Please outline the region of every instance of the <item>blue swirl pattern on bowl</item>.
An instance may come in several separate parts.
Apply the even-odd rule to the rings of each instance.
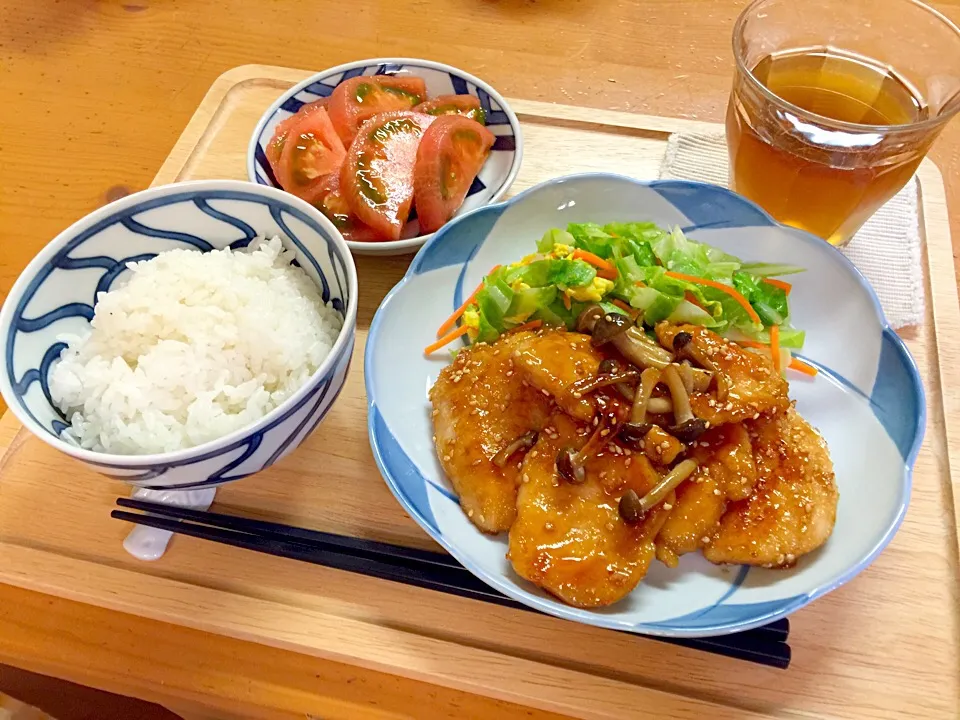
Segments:
[[[671,636],[706,636],[746,630],[783,617],[854,577],[870,564],[896,533],[910,500],[911,472],[926,426],[923,388],[911,355],[888,325],[871,286],[842,254],[812,235],[780,225],[751,202],[720,187],[680,181],[641,182],[616,175],[588,174],[550,180],[498,205],[487,207],[454,220],[421,249],[403,280],[390,292],[373,320],[365,352],[369,434],[379,468],[400,503],[424,529],[476,575],[505,594],[542,611],[588,624],[642,633]],[[434,340],[433,331],[494,265],[517,261],[546,229],[571,222],[652,220],[663,226],[679,226],[690,236],[749,260],[799,265],[808,271],[791,277],[793,324],[808,331],[803,357],[822,370],[815,380],[791,376],[791,393],[800,412],[828,441],[841,495],[834,534],[822,549],[801,558],[792,570],[711,566],[699,553],[684,556],[675,571],[654,563],[645,581],[625,600],[601,611],[567,607],[516,576],[505,557],[506,540],[480,534],[463,515],[434,454],[428,401],[424,394],[448,360],[442,353],[424,359],[421,349]]]
[[[279,187],[265,154],[265,149],[279,123],[297,112],[303,105],[329,96],[340,82],[353,77],[392,74],[417,75],[425,80],[430,97],[451,94],[469,94],[477,97],[486,114],[486,126],[496,137],[490,156],[469,189],[460,214],[500,199],[512,183],[519,169],[522,152],[519,121],[500,96],[487,84],[471,75],[446,65],[424,60],[400,58],[383,58],[346,64],[314,75],[285,93],[264,114],[252,136],[247,157],[248,178],[253,182],[273,187]],[[347,242],[352,249],[386,254],[378,251],[394,246],[402,250],[411,251],[425,240],[425,235],[416,241],[404,240],[382,243]],[[410,219],[414,221],[416,214],[412,210]]]
[[[4,338],[4,369],[0,383],[6,402],[28,428],[44,440],[102,472],[143,488],[190,488],[221,484],[262,470],[290,452],[319,424],[340,392],[349,366],[355,334],[356,276],[353,261],[339,233],[315,209],[283,193],[235,181],[210,181],[155,188],[113,203],[76,224],[52,242],[30,264],[12,290],[0,316],[0,329]],[[203,252],[222,247],[245,248],[255,237],[280,235],[296,255],[296,262],[317,284],[323,298],[344,318],[344,329],[326,362],[295,395],[255,424],[219,440],[189,450],[155,455],[126,457],[82,450],[60,435],[69,422],[51,400],[48,376],[65,345],[58,337],[82,331],[93,316],[98,294],[109,290],[130,263],[148,259],[165,250],[187,248]]]

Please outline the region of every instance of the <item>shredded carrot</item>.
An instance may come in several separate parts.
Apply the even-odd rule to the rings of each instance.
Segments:
[[[775,370],[779,373],[781,372],[781,360],[779,338],[779,325],[771,325],[769,330],[770,340],[770,349]]]
[[[764,278],[763,281],[771,285],[779,288],[785,291],[785,295],[789,295],[792,289],[792,285],[790,283],[780,280],[772,278]]]
[[[539,328],[543,323],[543,321],[539,319],[530,321],[511,328],[510,329],[511,332],[515,331],[532,330]]]
[[[636,281],[634,284],[635,286],[643,288],[647,287],[647,285],[641,281]]]
[[[454,340],[468,332],[469,326],[463,325],[445,335],[424,349],[424,354],[429,355],[445,346]]]
[[[440,327],[437,332],[437,337],[439,338],[449,332],[470,305],[474,304],[477,294],[484,288],[484,282],[481,282],[471,294]],[[487,274],[488,276],[492,274],[502,266],[496,264]]]
[[[562,293],[563,302],[564,306],[567,310],[570,310],[572,306],[570,297],[566,293]]]
[[[756,341],[744,340],[737,340],[736,343],[745,347],[764,349],[769,349],[769,346],[762,343]]]
[[[670,271],[665,271],[666,276],[692,283],[708,286],[725,292],[740,304],[754,323],[760,324],[761,320],[746,298],[730,286],[714,281],[698,277]]]
[[[621,309],[628,313],[632,313],[634,309],[622,300],[618,299],[613,299],[612,303]]]
[[[687,291],[684,294],[685,300],[689,302],[705,312],[706,311],[694,295],[691,292]]]
[[[572,254],[572,258],[582,260],[592,265],[597,268],[599,276],[606,279],[616,279],[617,273],[615,266],[608,261],[590,252],[580,249],[575,249]]]
[[[816,376],[818,372],[817,368],[796,358],[792,358],[789,368],[809,376],[812,377]]]

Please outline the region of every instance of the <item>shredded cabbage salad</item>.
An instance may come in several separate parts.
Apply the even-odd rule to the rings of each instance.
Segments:
[[[630,314],[649,327],[663,320],[705,326],[733,340],[770,345],[770,327],[778,327],[774,343],[785,349],[802,347],[805,333],[791,326],[788,299],[790,284],[772,277],[802,272],[802,268],[764,263],[747,263],[712,246],[690,240],[677,228],[667,231],[650,222],[606,223],[584,223],[547,231],[537,244],[537,252],[513,264],[494,268],[458,313],[462,324],[457,334],[467,334],[471,340],[491,342],[509,329],[528,324],[574,327],[577,317],[586,306],[598,303],[607,311]]]

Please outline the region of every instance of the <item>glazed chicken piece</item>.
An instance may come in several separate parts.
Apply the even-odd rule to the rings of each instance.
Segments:
[[[526,386],[514,368],[513,354],[516,347],[533,335],[529,332],[519,332],[501,337],[495,344],[478,343],[460,351],[452,364],[444,368],[429,395],[433,408],[434,437],[437,454],[444,471],[451,481],[468,518],[482,531],[496,534],[509,529],[515,518],[517,486],[523,454],[529,448],[533,435],[523,437],[529,432],[542,428],[551,411],[551,401],[534,388]],[[497,454],[508,450],[512,443],[516,445],[516,451],[509,454],[509,462],[497,464]]]
[[[658,339],[666,348],[674,348],[675,337],[682,332],[691,335],[691,340],[684,348],[676,348],[678,358],[689,357],[694,364],[714,372],[720,376],[713,381],[709,393],[691,393],[690,402],[694,414],[714,426],[751,419],[762,413],[785,410],[789,405],[787,381],[776,372],[769,358],[747,350],[702,327],[689,325],[677,326],[663,322],[655,326]]]
[[[572,387],[577,381],[595,376],[604,356],[592,346],[590,336],[580,333],[573,333],[560,330],[546,330],[528,336],[516,344],[514,354],[516,364],[526,381],[545,395],[553,398],[561,409],[573,417],[584,422],[592,421],[595,411],[594,399],[589,395],[578,397]]]
[[[580,607],[598,607],[615,603],[629,593],[646,574],[655,552],[654,539],[670,511],[666,507],[673,499],[672,495],[661,505],[650,510],[641,522],[630,526],[619,516],[618,505],[620,497],[629,488],[642,496],[659,481],[659,477],[643,454],[612,453],[613,445],[586,461],[584,482],[577,484],[560,477],[555,469],[558,451],[568,447],[582,447],[592,426],[580,427],[567,416],[558,414],[540,435],[537,445],[525,457],[517,503],[517,519],[510,531],[508,557],[517,573],[569,604]]]
[[[819,547],[827,540],[835,524],[838,495],[833,468],[825,443],[818,433],[792,408],[773,417],[765,416],[750,426],[758,478],[756,491],[749,498],[730,505],[720,521],[719,528],[708,545],[702,551],[710,562],[756,565],[767,567],[790,567],[798,557]]]
[[[742,424],[738,423],[709,429],[692,448],[690,455],[700,463],[690,480],[677,487],[673,510],[657,537],[657,558],[669,567],[676,567],[680,555],[698,550],[713,537],[729,501],[749,497],[757,477],[750,437]]]

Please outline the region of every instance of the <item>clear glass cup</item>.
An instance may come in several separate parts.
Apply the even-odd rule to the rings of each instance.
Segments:
[[[906,184],[946,123],[960,110],[960,29],[940,13],[915,0],[756,0],[741,13],[733,32],[736,72],[725,121],[733,189],[759,204],[780,222],[809,231],[838,246],[846,244],[863,223]]]

